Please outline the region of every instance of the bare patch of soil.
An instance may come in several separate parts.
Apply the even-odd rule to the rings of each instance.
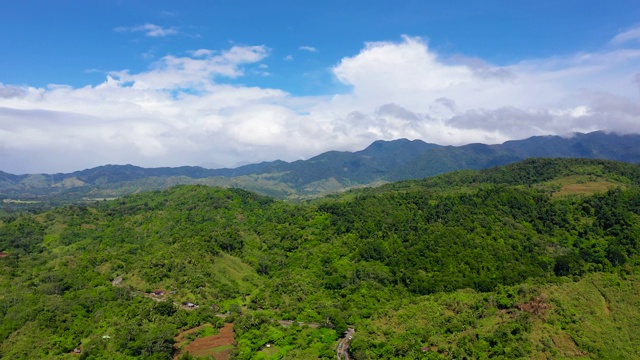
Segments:
[[[544,317],[545,312],[551,308],[551,304],[548,301],[546,295],[542,294],[535,298],[530,301],[526,303],[519,304],[517,307],[522,311],[524,311],[541,318],[545,318]]]
[[[198,331],[206,327],[208,325],[201,325],[194,328],[189,329],[182,332],[175,338],[175,341],[174,348],[179,349],[183,346],[189,341],[186,337],[188,335]]]
[[[181,354],[188,352],[192,355],[198,357],[212,356],[217,360],[228,360],[231,351],[235,344],[233,326],[233,324],[226,323],[218,334],[196,339],[194,340],[179,351],[173,359],[177,359]],[[203,327],[201,326],[181,333],[176,339],[176,348],[179,349],[186,342],[184,338],[188,334],[197,331]]]

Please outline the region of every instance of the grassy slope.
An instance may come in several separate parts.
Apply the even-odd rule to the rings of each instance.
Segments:
[[[374,318],[359,325],[353,347],[357,359],[371,358],[417,358],[423,356],[429,358],[481,358],[582,359],[623,359],[634,358],[640,354],[640,314],[637,310],[640,305],[640,276],[598,273],[588,275],[576,282],[566,279],[565,283],[542,285],[525,284],[490,293],[479,293],[467,290],[425,296],[411,302],[394,304],[390,308],[380,311]],[[503,348],[491,346],[496,339],[502,339]]]
[[[546,316],[535,321],[532,336],[535,345],[532,357],[538,359],[567,358],[576,357],[618,359],[640,356],[640,314],[638,310],[640,303],[640,275],[623,276],[614,274],[591,274],[577,282],[544,287],[542,291],[548,294],[552,307]]]

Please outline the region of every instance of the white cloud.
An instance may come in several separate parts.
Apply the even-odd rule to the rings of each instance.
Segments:
[[[23,88],[16,86],[6,86],[1,83],[0,84],[0,98],[6,98],[4,99],[12,98],[21,97],[25,95],[25,91]]]
[[[212,56],[215,52],[213,50],[205,49],[199,49],[197,50],[189,51],[188,53],[191,55],[196,58],[203,57],[208,57]]]
[[[107,82],[99,86],[121,85],[126,84],[134,88],[143,89],[176,89],[183,88],[203,90],[212,84],[212,79],[216,77],[225,77],[234,78],[242,76],[244,72],[241,65],[258,62],[268,55],[269,49],[264,46],[234,46],[230,49],[219,53],[201,49],[193,53],[193,57],[178,57],[170,55],[164,57],[155,63],[152,70],[143,73],[131,74],[127,71],[112,72]]]
[[[612,38],[611,43],[616,44],[620,44],[632,41],[640,41],[640,26],[638,26],[625,31],[618,34],[614,37]]]
[[[0,84],[0,170],[13,172],[46,172],[69,171],[110,163],[132,163],[144,166],[172,166],[214,163],[229,166],[239,163],[306,158],[328,150],[358,150],[377,139],[416,138],[440,144],[493,143],[536,135],[598,130],[640,133],[639,79],[640,51],[633,48],[619,48],[545,59],[531,59],[505,66],[496,66],[482,60],[462,57],[444,58],[432,50],[419,38],[405,36],[399,42],[370,42],[357,54],[341,59],[332,70],[337,80],[352,87],[347,93],[315,97],[297,97],[279,89],[223,84],[225,80],[250,75],[259,75],[268,68],[260,63],[271,53],[266,46],[234,46],[224,51],[201,49],[190,52],[190,56],[164,56],[144,72],[119,71],[109,73],[104,83],[77,88],[57,84],[41,88]]]
[[[299,50],[310,52],[315,52],[319,51],[314,47],[308,46],[301,46],[300,45]]]
[[[163,27],[155,24],[147,23],[147,24],[136,26],[130,27],[124,26],[113,29],[118,32],[144,32],[145,35],[149,37],[163,37],[180,34],[175,28],[171,27]]]
[[[179,14],[176,12],[172,11],[168,11],[164,10],[165,11],[160,11],[160,16],[165,17],[172,17],[170,18],[177,17]]]
[[[631,48],[591,54],[582,54],[561,58],[530,60],[503,67],[492,66],[482,62],[442,58],[430,51],[426,43],[418,38],[404,37],[401,43],[387,42],[369,43],[358,55],[343,59],[333,70],[338,80],[354,87],[350,94],[337,98],[341,107],[371,113],[383,103],[392,103],[424,116],[423,126],[438,126],[439,134],[423,132],[422,138],[439,142],[457,143],[457,139],[471,139],[467,136],[460,138],[460,132],[485,138],[492,137],[494,141],[531,135],[585,131],[595,128],[619,131],[640,131],[640,123],[620,122],[610,123],[600,117],[604,111],[594,111],[595,93],[610,94],[629,101],[637,97],[637,88],[633,80],[640,61],[640,52]],[[592,109],[593,111],[574,112],[573,109]],[[441,100],[448,99],[446,107]],[[620,102],[615,107],[623,109]],[[608,111],[606,116],[611,117],[612,113]],[[570,113],[579,116],[566,116]]]
[[[286,61],[291,61],[293,60],[293,56],[292,55],[288,55],[284,57],[283,60]]]

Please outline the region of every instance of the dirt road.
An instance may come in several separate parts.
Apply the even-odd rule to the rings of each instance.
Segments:
[[[343,359],[350,360],[351,358],[348,351],[352,340],[355,333],[355,328],[348,328],[344,335],[344,338],[340,339],[336,353],[338,359]]]

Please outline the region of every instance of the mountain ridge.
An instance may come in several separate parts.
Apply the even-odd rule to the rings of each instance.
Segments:
[[[208,169],[196,166],[146,168],[134,165],[104,165],[69,173],[16,175],[0,171],[0,196],[7,198],[33,198],[46,196],[97,197],[116,196],[140,191],[160,189],[179,184],[201,183],[229,187],[239,187],[281,198],[312,197],[353,187],[402,180],[423,178],[451,171],[466,169],[483,169],[512,163],[529,158],[543,157],[576,158],[593,158],[640,163],[640,134],[622,135],[599,131],[586,134],[577,133],[570,137],[553,135],[532,137],[522,140],[514,140],[492,145],[475,143],[459,146],[444,146],[417,140],[399,139],[388,141],[378,140],[361,150],[353,152],[343,151],[329,151],[304,160],[289,162],[279,160],[246,165],[234,168]]]

